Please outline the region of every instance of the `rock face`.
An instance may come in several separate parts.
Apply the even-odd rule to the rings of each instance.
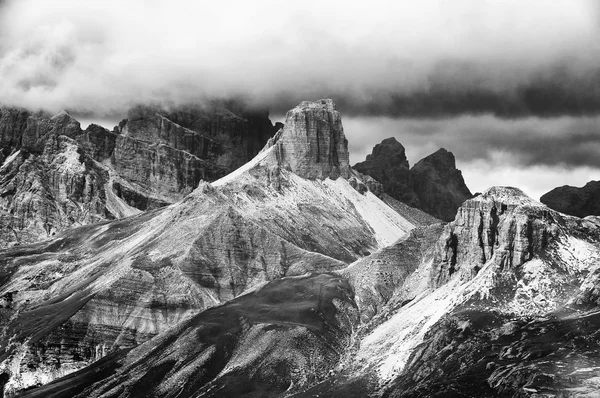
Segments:
[[[295,108],[287,112],[285,124],[280,138],[276,144],[276,151],[280,165],[303,178],[312,179],[323,179],[328,178],[335,179],[341,176],[347,179],[350,175],[348,144],[344,134],[340,114],[336,111],[334,102],[328,98],[314,102],[304,101]]]
[[[5,152],[11,154],[4,161],[0,169],[0,248],[9,243],[18,243],[35,241],[41,237],[48,237],[72,226],[96,222],[121,216],[118,212],[112,212],[107,205],[105,186],[109,179],[109,173],[83,150],[76,140],[79,124],[66,113],[61,113],[51,118],[43,116],[28,116],[21,125],[8,123],[3,116],[2,121],[5,131],[3,143]],[[4,116],[16,111],[4,109]]]
[[[282,129],[251,162],[213,183],[204,182],[181,202],[124,219],[85,226],[62,234],[52,240],[0,251],[0,378],[7,396],[18,392],[24,397],[97,396],[107,397],[290,396],[480,397],[597,395],[600,368],[598,337],[600,292],[600,223],[596,217],[579,218],[563,214],[531,199],[515,187],[494,187],[462,203],[453,222],[414,226],[415,212],[405,218],[383,202],[394,203],[385,193],[373,194],[364,176],[353,170],[332,180],[330,163],[304,163],[295,174],[284,153],[291,137],[295,148],[309,148],[314,139],[307,128],[303,144],[297,131]],[[423,165],[424,173],[447,167],[443,155]]]
[[[372,152],[364,162],[358,163],[354,166],[355,170],[374,178],[382,184],[384,192],[390,196],[410,206],[418,208],[439,219],[446,221],[453,220],[457,210],[464,201],[473,196],[465,184],[460,170],[456,169],[454,156],[451,152],[441,149],[421,160],[410,169],[405,153],[405,148],[393,137],[384,140],[375,146]]]
[[[413,190],[411,186],[411,175],[408,161],[406,157],[404,146],[392,137],[384,140],[373,148],[372,154],[368,155],[365,161],[360,163],[355,164],[353,168],[359,172],[373,177],[383,185],[385,193],[402,202],[414,207],[418,207],[419,203],[419,199],[417,195]]]
[[[473,197],[465,183],[460,170],[456,169],[454,155],[444,149],[441,149],[436,152],[426,157],[415,164],[411,169],[411,185],[419,200],[419,208],[437,218],[447,221],[453,220],[456,211],[465,200]]]
[[[600,215],[600,181],[590,181],[585,186],[581,187],[566,186],[558,187],[543,195],[540,199],[541,202],[553,209],[563,213],[579,217],[584,217],[592,215],[596,216]]]
[[[92,124],[83,132],[78,122],[65,112],[52,116],[41,113],[34,114],[22,109],[0,107],[0,219],[0,247],[31,242],[49,237],[70,227],[132,215],[141,211],[161,207],[179,200],[196,188],[201,180],[214,181],[248,161],[257,153],[279,126],[272,125],[266,112],[243,110],[237,115],[217,104],[210,107],[185,107],[170,111],[140,106],[133,108],[126,119],[113,132]],[[198,130],[184,127],[170,120],[159,112],[171,115]]]
[[[541,204],[529,198],[520,189],[509,187],[493,187],[482,194],[468,201],[460,208],[454,221],[447,226],[440,243],[436,261],[440,266],[437,274],[432,274],[432,283],[438,286],[447,282],[454,275],[466,280],[472,279],[483,267],[491,262],[499,269],[512,269],[531,260],[542,253],[558,233],[560,217]]]
[[[299,391],[328,377],[328,369],[333,367],[351,342],[352,323],[356,321],[356,313],[349,284],[343,279],[327,273],[275,281],[250,294],[227,303],[220,307],[204,311],[148,344],[142,345],[132,351],[110,355],[81,372],[70,375],[68,383],[52,384],[24,393],[24,397],[55,397],[62,396],[79,397],[88,396],[91,391],[99,396],[114,397],[114,390],[131,397],[158,396],[164,397],[219,396],[279,396]],[[96,388],[90,388],[90,380],[100,380],[108,373],[111,377]],[[135,357],[135,362],[124,364]]]
[[[294,368],[300,378],[282,379],[303,386],[311,380],[322,380],[324,370],[336,363],[351,331],[348,327],[354,307],[345,282],[337,277],[320,275],[302,282],[294,278],[312,272],[328,273],[337,270],[404,237],[415,226],[368,190],[359,193],[345,178],[305,179],[288,169],[279,154],[288,144],[284,128],[266,149],[245,166],[212,183],[202,182],[196,190],[174,205],[145,212],[125,219],[85,226],[60,234],[53,240],[32,245],[15,247],[0,253],[0,297],[9,297],[0,314],[8,322],[1,324],[0,337],[0,373],[11,374],[6,391],[14,391],[57,378],[82,368],[120,349],[129,350],[178,325],[205,310],[284,277],[292,277],[292,290],[301,295],[274,297],[255,308],[256,314],[245,320],[238,312],[216,318],[238,325],[232,339],[243,338],[255,345],[258,338],[266,345],[278,338],[286,348],[288,339],[297,340],[299,353],[288,365],[307,357],[317,360]],[[291,311],[289,318],[263,318],[270,309],[290,298],[313,297],[302,306],[283,307],[282,314]],[[213,357],[211,342],[194,353],[207,358],[203,366],[211,366],[222,357]],[[305,163],[299,171],[335,169],[316,161],[313,165]],[[209,329],[203,336],[220,340],[229,329]],[[264,374],[271,374],[277,366],[289,367],[270,358]],[[305,130],[306,143],[315,142],[316,130]],[[239,364],[235,351],[228,351],[224,360]],[[303,350],[314,343],[323,344],[314,351],[316,358]],[[227,337],[222,343],[227,351],[237,343]],[[242,344],[239,352],[245,352],[247,345]],[[203,325],[212,318],[197,321]],[[309,369],[310,376],[301,369]]]
[[[336,272],[278,279],[216,308],[204,311],[130,350],[115,351],[82,370],[41,387],[22,392],[24,397],[93,396],[208,396],[336,396],[439,397],[448,396],[485,397],[564,395],[574,391],[591,396],[597,393],[599,367],[597,330],[600,324],[597,306],[600,256],[600,228],[596,222],[563,215],[527,197],[517,188],[495,187],[464,203],[453,222],[416,228],[400,240],[363,258]],[[241,187],[269,170],[268,152],[253,169],[213,189],[228,196],[225,186]],[[247,191],[239,199],[248,202]],[[350,187],[349,193],[364,196]],[[320,182],[303,180],[310,186]],[[290,199],[281,195],[280,203]],[[17,294],[11,302],[20,301]]]
[[[386,261],[404,269],[394,268],[397,281],[393,290],[384,296],[373,294],[373,286],[381,286],[381,279],[364,277],[369,257],[348,268],[349,278],[358,278],[357,303],[369,313],[376,306],[378,315],[365,327],[366,331],[357,355],[357,362],[366,361],[360,371],[377,378],[385,396],[443,396],[460,391],[465,396],[513,397],[523,391],[559,393],[577,385],[583,391],[593,391],[595,387],[587,384],[598,372],[587,373],[580,378],[568,379],[581,363],[597,363],[594,344],[585,337],[585,332],[575,330],[588,315],[569,307],[578,302],[587,302],[588,294],[597,284],[597,262],[600,257],[600,231],[595,223],[564,216],[531,199],[515,188],[495,187],[464,203],[453,222],[446,225],[440,233],[425,238],[429,251],[423,255],[422,246],[415,246],[394,260],[386,257]],[[567,348],[569,336],[582,336],[582,345]],[[559,355],[555,349],[539,349],[556,345],[566,350]],[[414,272],[414,265],[413,254],[422,260]],[[559,359],[561,366],[545,367],[549,363],[556,364]],[[367,369],[380,369],[374,376]],[[414,230],[410,235],[417,236],[420,230]],[[397,245],[409,245],[410,239]]]

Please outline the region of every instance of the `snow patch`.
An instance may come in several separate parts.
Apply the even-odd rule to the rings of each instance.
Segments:
[[[596,246],[583,240],[567,235],[566,237],[562,237],[558,243],[557,253],[566,268],[566,271],[573,274],[584,272],[597,267],[600,260],[600,252]]]
[[[0,170],[4,169],[4,168],[17,158],[17,157],[20,153],[20,150],[18,150],[6,158],[4,162],[0,168]]]
[[[329,179],[323,180],[323,184],[334,191],[338,197],[347,199],[355,208],[363,220],[366,221],[375,233],[375,238],[380,248],[391,245],[404,236],[409,231],[414,228],[414,225],[393,210],[376,196],[372,192],[368,191],[364,194],[357,192],[345,179],[341,178],[334,180]]]

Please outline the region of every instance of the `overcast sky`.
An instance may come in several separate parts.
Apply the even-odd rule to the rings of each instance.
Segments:
[[[395,135],[405,146],[411,163],[442,146],[454,153],[472,191],[480,191],[493,184],[519,185],[534,197],[560,184],[581,185],[589,179],[599,179],[600,89],[600,2],[593,0],[567,0],[339,1],[227,1],[211,2],[167,0],[98,1],[56,0],[0,1],[0,103],[57,111],[65,108],[108,123],[123,116],[132,103],[151,101],[185,103],[211,98],[242,97],[279,115],[303,99],[334,98],[343,117],[353,162],[360,161],[380,139]]]

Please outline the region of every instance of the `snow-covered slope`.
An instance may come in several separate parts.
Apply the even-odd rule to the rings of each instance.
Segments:
[[[498,186],[463,204],[454,222],[415,228],[400,240],[333,273],[285,278],[262,286],[222,306],[197,315],[130,351],[107,358],[72,376],[27,393],[28,397],[57,396],[65,390],[80,398],[91,395],[110,397],[116,391],[134,396],[148,394],[161,397],[202,396],[295,396],[489,397],[594,396],[600,367],[598,332],[600,317],[597,307],[600,294],[600,230],[594,222],[561,215],[527,198],[520,190]],[[282,171],[281,207],[304,203],[299,192],[337,191],[329,196],[350,201],[342,181],[295,181]],[[260,193],[242,194],[230,201],[242,213],[248,211],[242,204],[271,192],[264,186]],[[225,186],[249,183],[265,170],[259,165]],[[206,185],[204,193],[217,192],[217,188]],[[115,369],[108,377],[103,369]]]
[[[208,308],[230,300],[249,290],[256,290],[271,280],[314,272],[328,272],[341,269],[348,264],[404,237],[415,226],[370,192],[354,190],[345,177],[348,173],[347,154],[340,153],[345,147],[340,118],[326,116],[335,112],[330,102],[296,109],[293,114],[309,112],[308,125],[295,125],[293,134],[280,134],[251,162],[213,184],[202,182],[198,188],[179,203],[112,222],[87,226],[67,232],[50,241],[0,252],[0,296],[10,297],[10,301],[2,310],[1,336],[14,336],[0,339],[0,370],[10,373],[9,390],[27,388],[51,367],[56,377],[86,366],[111,350],[133,347]],[[107,203],[124,215],[135,211],[109,195]],[[312,153],[313,144],[321,139],[320,148],[329,146],[334,153],[330,157]],[[290,144],[303,162],[291,162]],[[57,349],[69,334],[68,349]],[[319,177],[303,179],[296,171]],[[293,170],[285,164],[297,164],[302,170]],[[336,138],[329,141],[324,134],[328,131]],[[309,129],[301,135],[300,128]]]

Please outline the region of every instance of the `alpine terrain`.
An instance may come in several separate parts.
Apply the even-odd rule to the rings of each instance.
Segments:
[[[279,127],[271,124],[266,111],[249,109],[240,103],[230,101],[226,103],[215,102],[201,107],[186,106],[170,109],[148,106],[137,106],[129,110],[127,118],[111,131],[94,124],[83,131],[78,121],[64,111],[53,116],[42,112],[33,113],[24,109],[0,106],[0,248],[46,239],[61,231],[77,226],[130,216],[145,210],[158,208],[178,201],[197,187],[200,180],[213,181],[229,173],[254,157]]]
[[[252,159],[225,176],[214,170],[227,159],[239,159],[238,146],[215,151],[219,138],[198,138],[194,131],[206,122],[175,112],[169,116],[139,108],[114,132],[116,145],[137,149],[123,151],[132,160],[120,163],[114,151],[109,162],[97,161],[83,142],[101,142],[95,132],[86,130],[87,141],[66,113],[43,121],[52,126],[59,155],[79,148],[80,169],[68,168],[75,178],[85,182],[83,193],[101,189],[124,209],[137,208],[135,212],[88,220],[37,243],[12,246],[0,251],[0,384],[5,397],[546,397],[594,397],[600,389],[600,217],[579,218],[552,209],[512,187],[493,187],[472,198],[450,152],[441,149],[408,169],[403,146],[393,139],[378,144],[366,161],[351,169],[341,117],[331,99],[306,101],[287,112],[284,122]],[[2,173],[22,156],[12,149],[5,159]],[[205,166],[197,182],[195,160]],[[140,175],[135,167],[151,168],[154,173]],[[159,179],[153,168],[165,167]],[[56,163],[44,157],[44,168]],[[80,200],[71,203],[108,203]],[[118,193],[114,181],[125,187]]]

